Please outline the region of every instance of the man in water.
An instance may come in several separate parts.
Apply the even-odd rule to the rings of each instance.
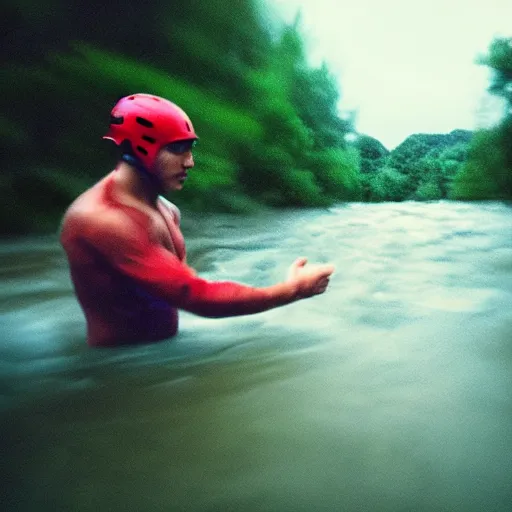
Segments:
[[[122,157],[113,171],[74,201],[64,216],[61,232],[61,242],[67,254],[74,288],[87,322],[87,342],[93,346],[113,346],[162,340],[176,335],[178,328],[178,308],[206,317],[225,317],[258,313],[325,292],[334,269],[332,265],[306,265],[306,258],[299,258],[290,267],[287,279],[273,286],[258,288],[232,282],[215,282],[200,278],[186,263],[184,239],[180,230],[180,213],[176,206],[159,195],[180,190],[194,164],[192,149],[197,137],[190,119],[183,110],[166,99],[146,94],[135,94],[121,99],[112,110],[110,128],[105,137],[121,147]]]

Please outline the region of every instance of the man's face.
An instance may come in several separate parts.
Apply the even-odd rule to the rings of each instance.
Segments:
[[[167,192],[181,190],[187,177],[188,171],[194,166],[194,162],[192,153],[193,141],[179,141],[176,143],[170,144],[161,149],[156,158],[154,168],[154,173],[160,182],[162,187],[163,192]]]

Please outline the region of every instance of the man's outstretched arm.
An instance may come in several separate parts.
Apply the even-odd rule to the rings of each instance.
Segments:
[[[257,288],[229,281],[210,281],[199,277],[173,254],[150,239],[146,230],[132,220],[120,222],[114,217],[110,219],[98,219],[80,230],[85,242],[96,248],[115,268],[136,281],[150,292],[168,301],[176,307],[206,317],[226,317],[258,313],[324,292],[333,269],[332,265],[315,265],[307,268],[305,259],[299,259],[290,268],[288,279],[272,286]]]

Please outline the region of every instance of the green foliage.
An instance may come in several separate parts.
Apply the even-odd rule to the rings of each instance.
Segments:
[[[455,179],[451,197],[455,199],[473,200],[494,199],[512,199],[512,163],[507,154],[508,144],[512,139],[512,122],[507,121],[494,129],[482,131],[477,134],[469,152],[468,159]]]
[[[372,160],[376,160],[382,158],[386,156],[390,153],[381,142],[374,138],[370,136],[363,134],[359,134],[354,144],[363,159]]]
[[[463,142],[457,143],[455,145],[446,147],[438,152],[429,152],[428,156],[435,157],[439,158],[440,160],[448,162],[448,161],[453,162],[462,163],[466,161],[469,147],[469,143],[472,139],[467,142]]]
[[[318,69],[306,69],[295,78],[292,94],[292,100],[300,118],[309,129],[315,133],[315,144],[318,149],[334,147],[342,148],[346,146],[344,135],[350,131],[351,127],[349,122],[340,118],[335,107],[339,99],[339,94],[334,77],[329,72],[325,64]]]
[[[419,179],[417,187],[412,196],[414,200],[429,200],[440,199],[449,197],[453,179],[459,170],[461,164],[455,160],[449,160],[442,157],[436,158],[429,156],[420,160],[416,167]]]
[[[378,172],[377,174],[365,175],[366,182],[365,185],[365,195],[367,200],[372,201],[400,201],[404,199],[407,187],[407,178],[396,169],[389,167],[385,167]]]
[[[400,171],[408,174],[412,165],[420,159],[426,156],[431,156],[438,157],[445,149],[462,144],[468,144],[471,140],[472,136],[472,132],[464,130],[455,130],[447,134],[415,134],[410,136],[401,144],[390,153],[389,164]]]
[[[173,199],[184,207],[229,211],[251,211],[258,202],[275,206],[316,206],[359,197],[360,186],[358,157],[345,147],[345,137],[352,125],[337,115],[339,91],[325,64],[318,69],[308,66],[298,24],[270,31],[263,4],[257,0],[244,0],[231,4],[218,0],[191,0],[183,5],[173,1],[133,4],[120,18],[117,5],[93,0],[71,4],[58,0],[39,5],[30,0],[19,2],[7,1],[7,19],[15,29],[4,38],[5,64],[0,72],[3,83],[15,84],[1,97],[0,134],[9,150],[2,153],[3,173],[0,190],[7,198],[2,206],[1,231],[13,233],[56,228],[61,214],[73,198],[111,169],[118,155],[113,144],[100,141],[107,128],[110,109],[120,97],[136,92],[146,92],[164,96],[181,105],[191,117],[201,140],[195,152],[196,166],[183,192]]]
[[[512,38],[504,38],[500,37],[494,39],[491,43],[487,54],[479,58],[478,62],[489,67],[493,72],[489,89],[491,93],[504,98],[508,108],[501,122],[494,128],[482,131],[477,134],[469,150],[468,159],[455,179],[451,196],[456,199],[478,200],[487,199],[512,199]]]
[[[422,182],[415,192],[414,197],[415,199],[420,201],[437,200],[443,197],[442,190],[434,180],[430,181]]]
[[[487,54],[482,56],[478,59],[478,63],[488,66],[493,72],[489,91],[495,95],[503,97],[507,102],[509,107],[512,107],[512,37],[497,37],[491,43]]]
[[[323,195],[320,187],[316,181],[314,175],[311,171],[304,169],[297,169],[289,168],[284,171],[283,176],[285,178],[287,186],[282,191],[287,203],[293,206],[304,206],[309,204],[313,206],[326,206],[330,203]]]
[[[360,162],[358,152],[352,149],[346,150],[332,148],[316,152],[311,154],[310,159],[310,167],[315,170],[316,179],[322,190],[322,194],[330,200],[341,201],[362,200],[362,179],[360,173]]]
[[[376,172],[385,165],[385,158],[389,155],[389,151],[381,142],[374,138],[367,135],[362,134],[357,136],[354,145],[360,156],[360,162],[361,172],[365,174]],[[368,180],[365,181],[368,185]]]
[[[467,155],[468,142],[472,139],[472,133],[464,130],[455,130],[448,134],[416,134],[409,137],[400,145],[388,154],[384,148],[379,146],[379,142],[369,138],[362,138],[356,143],[361,156],[361,168],[363,172],[363,198],[370,201],[385,200],[393,201],[412,200],[428,200],[441,199],[449,197],[453,179],[459,170]]]

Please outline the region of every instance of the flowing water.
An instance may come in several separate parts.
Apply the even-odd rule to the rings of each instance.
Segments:
[[[509,511],[512,503],[512,208],[504,203],[436,203],[354,204],[323,210],[264,213],[250,217],[193,215],[185,218],[183,228],[189,247],[189,263],[205,277],[265,286],[283,278],[291,261],[304,254],[313,262],[332,262],[338,267],[326,294],[255,316],[212,320],[182,314],[180,334],[172,340],[147,346],[97,350],[85,346],[84,320],[73,295],[64,258],[55,237],[12,240],[0,245],[0,389],[3,510],[66,511],[487,511]]]

